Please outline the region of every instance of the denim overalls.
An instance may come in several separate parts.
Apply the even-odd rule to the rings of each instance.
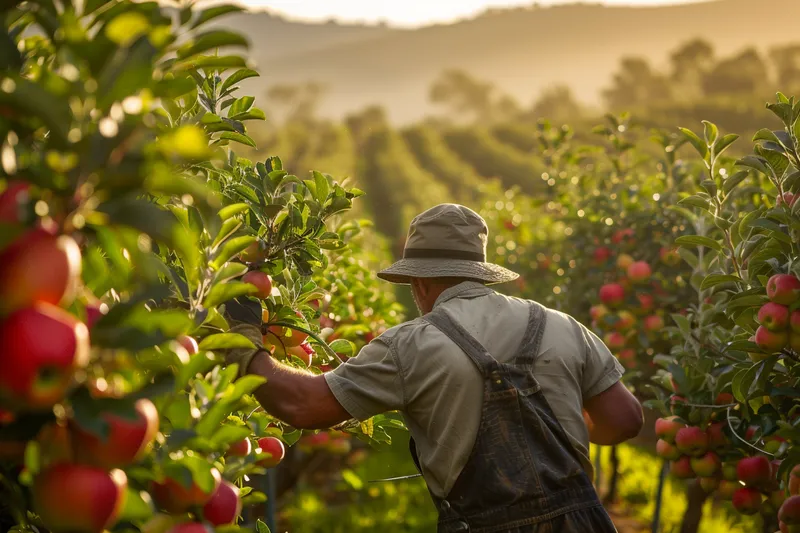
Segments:
[[[423,318],[457,343],[484,377],[482,417],[472,452],[453,487],[444,500],[431,495],[439,512],[438,533],[470,532],[475,533],[503,532],[508,533],[608,533],[616,531],[566,434],[550,408],[532,371],[535,358],[538,353],[546,321],[546,309],[532,301],[529,323],[517,354],[512,363],[498,363],[484,347],[441,308],[436,309]],[[413,459],[421,472],[413,438],[410,444]]]

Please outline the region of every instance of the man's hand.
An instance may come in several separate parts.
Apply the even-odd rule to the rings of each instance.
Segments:
[[[255,348],[237,348],[227,350],[225,356],[227,365],[238,364],[238,373],[239,377],[246,375],[249,367],[253,359],[258,352],[263,349],[262,335],[259,327],[248,323],[234,323],[229,332],[239,334],[249,339],[255,346]]]

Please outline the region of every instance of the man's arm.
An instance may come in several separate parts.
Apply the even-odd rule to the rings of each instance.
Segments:
[[[300,370],[281,363],[275,360],[265,351],[259,351],[252,360],[247,370],[248,373],[265,377],[268,381],[254,392],[256,398],[265,410],[282,421],[298,429],[326,429],[352,418],[337,400],[331,391],[324,377]]]
[[[599,337],[582,325],[578,325],[585,344],[585,364],[582,379],[582,388],[584,415],[590,435],[590,442],[601,445],[615,445],[635,437],[639,434],[643,425],[642,407],[639,402],[620,380],[624,372],[624,368]]]
[[[643,420],[642,407],[633,394],[619,381],[606,390],[590,398],[584,402],[584,416],[589,430],[590,442],[600,445],[615,445],[636,437],[643,427]]]

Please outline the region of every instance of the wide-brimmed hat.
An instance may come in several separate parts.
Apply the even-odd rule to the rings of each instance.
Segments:
[[[409,284],[411,278],[454,277],[461,277],[479,280],[489,284],[503,283],[519,278],[517,274],[501,266],[486,261],[486,251],[488,236],[488,227],[484,219],[477,213],[462,205],[446,203],[435,206],[416,216],[410,224],[402,258],[377,274],[379,278],[397,284]]]

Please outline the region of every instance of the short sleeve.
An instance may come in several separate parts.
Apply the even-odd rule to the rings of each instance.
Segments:
[[[580,325],[586,349],[586,360],[581,384],[582,394],[584,401],[605,391],[621,379],[624,373],[624,368],[599,337],[584,326]]]
[[[404,406],[403,378],[394,352],[388,344],[377,339],[362,348],[358,354],[338,367],[324,374],[326,380],[333,394],[349,414],[361,422],[381,413],[400,409]]]

